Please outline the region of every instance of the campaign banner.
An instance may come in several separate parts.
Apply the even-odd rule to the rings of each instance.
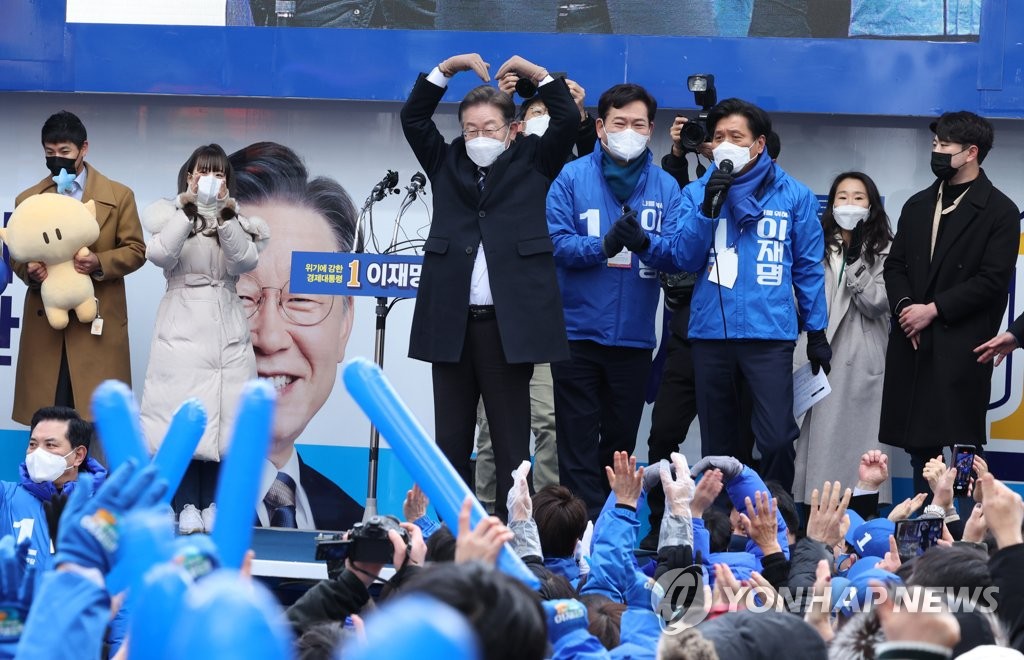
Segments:
[[[322,295],[349,295],[391,298],[411,298],[416,296],[420,279],[423,257],[418,255],[396,255],[361,253],[312,252],[292,252],[290,286],[291,292]]]

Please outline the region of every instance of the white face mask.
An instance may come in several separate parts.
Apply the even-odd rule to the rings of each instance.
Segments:
[[[26,455],[26,467],[31,480],[36,483],[51,482],[61,477],[69,468],[66,462],[66,458],[74,453],[74,449],[63,457],[51,453],[40,447]]]
[[[727,160],[731,161],[732,165],[732,173],[737,173],[743,169],[751,160],[749,147],[743,147],[727,141],[724,141],[713,149],[713,157],[716,167],[722,170],[722,163]]]
[[[641,155],[645,150],[649,140],[649,136],[641,134],[630,128],[617,132],[606,132],[607,150],[609,154],[618,159],[626,161],[630,161]]]
[[[472,161],[479,167],[489,167],[507,148],[505,142],[494,138],[480,136],[472,139],[465,143],[467,154]]]
[[[541,116],[533,117],[525,122],[525,135],[531,135],[542,136],[548,128],[550,121],[550,115],[543,115]]]
[[[844,230],[851,231],[861,222],[867,218],[870,209],[855,205],[841,205],[833,207],[833,216],[837,224]]]

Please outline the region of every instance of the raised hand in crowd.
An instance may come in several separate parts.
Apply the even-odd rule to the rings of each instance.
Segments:
[[[696,485],[693,497],[690,503],[690,507],[691,515],[697,518],[702,517],[707,508],[710,507],[721,492],[724,486],[723,480],[724,478],[721,469],[716,468],[706,472]]]
[[[782,549],[778,541],[777,500],[764,491],[755,492],[756,503],[751,501],[751,497],[745,497],[746,513],[739,513],[740,520],[746,535],[758,545],[765,556],[781,552]]]
[[[414,484],[412,488],[406,494],[405,500],[403,502],[403,517],[408,522],[415,522],[426,515],[429,502],[427,497],[418,484]]]
[[[478,53],[467,53],[452,56],[439,63],[438,68],[445,77],[451,77],[460,72],[467,71],[473,71],[485,82],[490,82],[489,70],[490,64],[484,61]]]
[[[677,452],[672,452],[671,457],[674,470],[670,469],[668,461],[663,459],[659,465],[660,478],[665,496],[666,504],[660,531],[658,547],[693,544],[693,529],[691,503],[695,493],[695,485],[685,456]]]
[[[606,466],[605,469],[609,484],[616,497],[617,503],[636,508],[642,488],[644,467],[637,468],[637,461],[635,456],[629,456],[628,452],[621,451],[614,453],[613,466]]]
[[[495,516],[489,516],[482,519],[475,528],[470,529],[470,522],[472,506],[472,496],[467,496],[460,511],[458,521],[458,534],[456,542],[455,563],[462,563],[477,561],[481,561],[494,566],[503,545],[513,540],[514,534]]]
[[[835,635],[831,622],[831,611],[830,611],[832,580],[831,568],[827,560],[823,559],[817,563],[813,587],[814,597],[804,614],[804,620],[816,630],[826,643],[830,642]]]
[[[879,450],[870,450],[862,455],[858,469],[858,478],[857,489],[868,492],[877,492],[885,481],[889,479],[888,457],[885,453]]]
[[[889,520],[894,522],[907,519],[916,513],[923,505],[928,496],[927,493],[920,493],[911,498],[907,498],[902,502],[894,506],[887,517]]]
[[[985,521],[992,532],[999,549],[1022,543],[1022,523],[1024,523],[1024,504],[1020,495],[995,478],[990,473],[986,473],[982,480],[985,496],[983,505],[983,510]]]
[[[806,532],[807,537],[823,543],[828,547],[833,547],[843,538],[842,529],[843,521],[853,492],[847,487],[841,496],[841,484],[836,481],[832,483],[825,482],[820,492],[817,488],[812,491],[811,505]]]
[[[889,549],[882,558],[876,565],[877,568],[894,573],[901,567],[902,561],[899,555],[898,547],[894,535],[889,535]]]
[[[977,502],[973,508],[969,517],[964,526],[964,532],[961,539],[963,541],[973,543],[983,543],[988,529],[988,525],[985,519],[983,503]]]

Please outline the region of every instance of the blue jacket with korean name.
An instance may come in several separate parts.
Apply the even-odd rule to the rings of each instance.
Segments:
[[[657,271],[677,272],[673,257],[673,237],[679,226],[682,196],[674,178],[652,163],[653,158],[649,151],[641,157],[648,160],[626,205],[636,211],[638,221],[647,232],[651,242],[645,251],[632,255],[630,267],[610,267],[602,249],[603,237],[622,214],[623,208],[611,191],[603,174],[601,145],[599,141],[593,153],[566,164],[550,187],[547,198],[547,216],[564,308],[566,329],[570,340],[589,340],[608,346],[651,348],[655,346],[655,319],[660,293]]]
[[[27,561],[37,567],[37,577],[53,567],[53,556],[51,552],[51,541],[42,498],[49,499],[57,490],[51,482],[35,483],[30,480],[24,463],[20,465],[21,483],[0,481],[0,537],[13,534],[18,544],[26,538],[30,538],[30,547]],[[103,482],[107,473],[106,468],[88,456],[86,470],[94,476],[93,494]],[[78,481],[69,481],[62,488],[69,496]]]
[[[692,297],[688,337],[692,340],[746,339],[759,340],[795,340],[800,331],[822,330],[828,326],[822,257],[824,253],[823,234],[817,213],[818,201],[810,189],[787,174],[777,164],[771,163],[755,194],[764,214],[741,225],[726,216],[727,203],[719,220],[713,220],[702,214],[705,186],[714,168],[684,188],[681,224],[674,246],[677,264],[684,270],[700,272]],[[724,248],[736,247],[739,272],[732,288],[718,286],[707,277],[714,260],[712,249],[719,224],[724,225]],[[719,239],[716,251],[723,250]]]

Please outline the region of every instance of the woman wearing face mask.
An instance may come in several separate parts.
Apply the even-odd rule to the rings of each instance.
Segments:
[[[843,484],[858,484],[858,468],[861,456],[872,449],[884,449],[877,440],[885,359],[889,328],[889,313],[882,269],[893,237],[878,189],[870,177],[860,172],[846,172],[837,176],[832,184],[822,222],[825,244],[824,266],[828,316],[827,337],[833,352],[829,381],[833,392],[809,410],[804,417],[797,445],[796,470],[793,492],[797,501],[811,502],[811,491],[827,480],[838,480]],[[880,488],[880,502],[891,502],[891,490],[888,480]],[[799,347],[793,354],[802,357],[806,352]],[[799,367],[807,359],[800,359],[794,364]]]
[[[216,143],[196,148],[178,174],[178,196],[153,203],[142,215],[143,227],[153,235],[147,245],[147,258],[164,270],[168,289],[159,306],[143,395],[141,419],[146,438],[154,451],[159,447],[175,410],[186,398],[199,397],[207,413],[206,429],[173,502],[183,534],[210,529],[219,459],[227,451],[234,410],[244,382],[256,376],[255,358],[243,306],[234,289],[239,276],[256,268],[259,253],[269,238],[269,229],[261,219],[242,216],[233,196],[235,176],[225,151]]]

